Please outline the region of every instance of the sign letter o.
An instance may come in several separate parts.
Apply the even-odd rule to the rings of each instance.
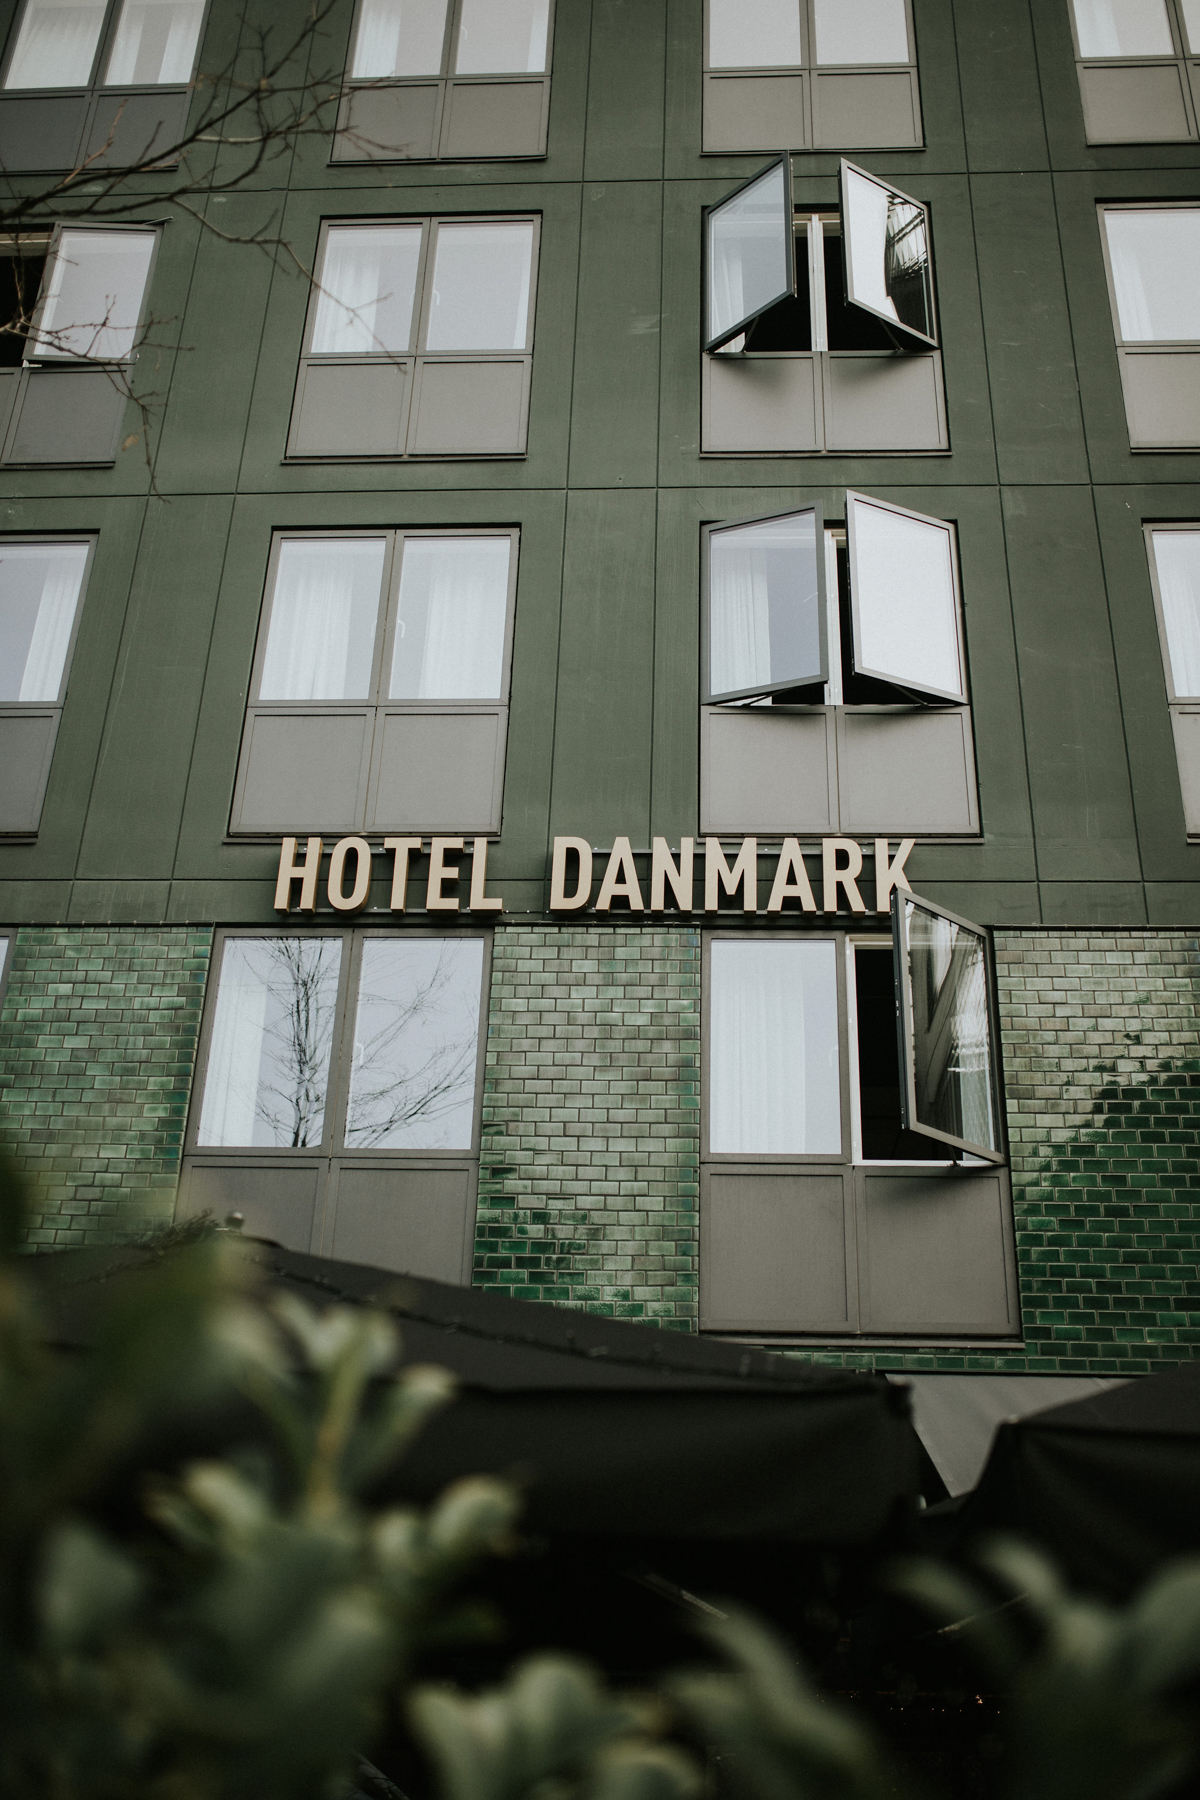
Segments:
[[[328,878],[328,896],[331,906],[339,912],[350,913],[361,910],[366,904],[369,897],[371,874],[371,853],[369,843],[359,836],[350,836],[337,841],[331,853]],[[354,858],[354,884],[349,894],[344,891],[345,863],[352,854]]]

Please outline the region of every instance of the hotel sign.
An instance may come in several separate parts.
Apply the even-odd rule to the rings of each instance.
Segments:
[[[743,913],[759,912],[759,853],[757,837],[742,837],[732,861],[722,838],[683,838],[675,851],[659,836],[648,851],[635,852],[628,837],[617,837],[609,850],[598,852],[581,837],[561,836],[553,839],[548,910],[554,914],[577,913],[589,908],[606,915],[621,901],[620,912],[656,915],[670,911],[717,913],[723,899],[740,898]],[[888,914],[892,889],[910,890],[904,867],[915,840],[902,839],[893,857],[888,838],[875,838],[867,849],[854,839],[834,835],[810,849],[811,874],[798,838],[785,836],[779,849],[761,853],[775,858],[766,914],[781,914],[787,905],[809,914],[867,913],[858,883],[866,856],[874,858],[875,912]],[[500,914],[503,900],[487,893],[488,838],[478,836],[468,841],[462,837],[434,836],[429,841],[423,910],[427,913]],[[321,836],[282,839],[274,903],[277,912],[316,912],[325,846]],[[350,914],[364,910],[370,897],[373,848],[362,836],[346,836],[332,844],[322,893],[335,913]],[[390,911],[404,914],[409,905],[411,863],[422,855],[425,841],[418,836],[384,837],[379,854],[389,859]]]

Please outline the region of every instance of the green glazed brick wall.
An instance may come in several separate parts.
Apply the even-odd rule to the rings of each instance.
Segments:
[[[34,1212],[28,1237],[33,1247],[109,1243],[171,1220],[212,936],[211,929],[26,927],[17,932],[0,1025],[0,1133],[33,1179]]]
[[[700,997],[700,939],[694,927],[499,927],[494,938],[474,1280],[478,1286],[680,1329],[694,1329],[696,1318]]]

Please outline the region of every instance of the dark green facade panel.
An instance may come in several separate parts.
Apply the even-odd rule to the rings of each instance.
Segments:
[[[990,0],[988,5],[956,7],[953,26],[966,127],[967,166],[976,174],[991,171],[1020,172],[1041,170],[1049,163],[1029,0]]]
[[[588,88],[585,178],[591,182],[621,182],[647,178],[662,179],[664,146],[664,82],[667,0],[592,0],[591,41]]]
[[[572,487],[652,487],[656,482],[661,291],[661,183],[585,183],[582,201],[578,306],[572,394],[569,482]]]

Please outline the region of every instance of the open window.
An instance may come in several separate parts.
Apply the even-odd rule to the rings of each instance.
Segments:
[[[92,549],[92,539],[0,540],[0,833],[31,835],[37,831],[66,690],[71,657]]]
[[[848,302],[881,319],[899,347],[916,350],[937,347],[934,309],[928,209],[923,204],[843,159],[839,171],[845,289]]]
[[[895,890],[891,894],[904,1126],[936,1141],[987,1161],[1002,1162],[996,1038],[992,1013],[988,939],[985,930],[907,891]]]
[[[854,674],[890,684],[904,696],[964,705],[967,698],[961,627],[955,536],[951,525],[850,491],[846,497],[846,526]]]
[[[706,286],[706,351],[716,350],[745,331],[752,322],[783,299],[796,293],[796,268],[793,235],[793,212],[790,156],[783,156],[705,213]]]
[[[706,528],[704,629],[706,701],[713,702],[762,697],[825,681],[828,676],[826,578],[821,509],[817,503],[797,511],[737,525]]]

